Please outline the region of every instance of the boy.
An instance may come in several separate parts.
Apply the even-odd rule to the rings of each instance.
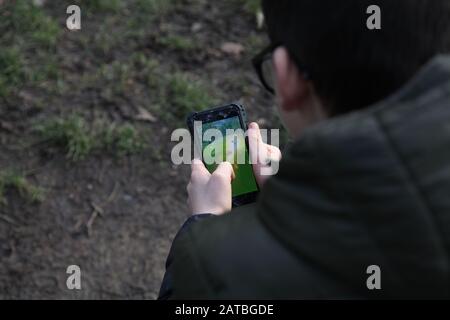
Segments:
[[[278,174],[266,180],[255,171],[262,190],[256,205],[231,210],[231,191],[232,167],[225,162],[211,175],[200,161],[194,161],[188,191],[193,215],[176,238],[168,260],[166,275],[159,298],[247,299],[346,298],[408,298],[427,297],[448,298],[450,287],[450,80],[450,28],[450,1],[380,0],[375,2],[381,9],[381,30],[368,30],[366,22],[369,16],[365,11],[374,1],[356,0],[263,0],[263,8],[272,45],[254,61],[258,71],[263,70],[262,64],[271,62],[276,81],[259,71],[265,88],[277,94],[280,115],[287,129],[296,142],[283,154]],[[371,290],[367,280],[371,266],[379,267],[382,281],[381,290]],[[258,141],[257,124],[252,124],[254,141]],[[277,150],[266,146],[275,159],[279,156]]]

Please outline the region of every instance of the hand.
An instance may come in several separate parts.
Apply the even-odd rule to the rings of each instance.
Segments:
[[[206,168],[201,160],[194,159],[191,167],[192,171],[190,181],[187,187],[187,191],[189,196],[188,201],[192,214],[204,214],[208,213],[218,215],[224,214],[232,209],[232,196],[231,183],[234,178],[234,172],[230,162],[224,162],[219,165],[214,173],[211,174]]]
[[[258,124],[253,122],[249,124],[249,129],[248,133],[249,141],[250,157],[252,161],[253,165],[253,170],[257,183],[261,189],[265,183],[274,173],[270,174],[273,168],[271,166],[271,162],[275,161],[279,162],[282,156],[281,152],[279,148],[265,143],[263,142],[260,130]],[[261,173],[265,173],[264,175]]]

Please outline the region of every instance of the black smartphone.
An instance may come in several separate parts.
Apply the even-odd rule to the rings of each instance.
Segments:
[[[188,127],[194,139],[194,144],[201,153],[203,161],[209,172],[214,172],[220,162],[227,161],[231,162],[236,176],[232,182],[232,199],[233,207],[255,202],[258,194],[259,190],[250,161],[248,138],[245,133],[247,130],[247,120],[245,110],[243,106],[238,104],[231,104],[200,112],[196,112],[190,115],[187,120]],[[209,129],[214,129],[216,133],[221,133],[217,139],[214,135],[210,139],[206,138]],[[208,154],[216,159],[215,163],[206,160]]]

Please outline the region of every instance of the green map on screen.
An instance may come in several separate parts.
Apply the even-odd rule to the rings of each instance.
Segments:
[[[242,129],[240,123],[238,116],[216,121],[202,124],[203,133],[210,129],[217,129],[222,133],[222,137],[211,142],[202,140],[202,148],[204,156],[209,155],[219,160],[220,162],[227,161],[231,162],[235,173],[235,178],[232,183],[232,197],[258,191],[257,185],[249,159],[249,154],[246,147],[245,138],[242,131],[238,134],[239,131],[232,135],[227,135],[227,129]],[[212,164],[206,163],[207,170],[212,173],[217,168],[218,164],[214,163]],[[238,159],[240,159],[239,163],[243,163],[238,165]]]

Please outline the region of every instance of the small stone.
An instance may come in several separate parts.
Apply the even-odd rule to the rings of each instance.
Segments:
[[[239,58],[244,51],[245,50],[243,45],[238,43],[232,42],[226,42],[222,44],[221,49],[224,53],[232,55]]]
[[[195,33],[199,32],[202,28],[203,27],[201,23],[198,22],[194,23],[191,27],[191,32]]]

